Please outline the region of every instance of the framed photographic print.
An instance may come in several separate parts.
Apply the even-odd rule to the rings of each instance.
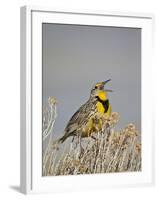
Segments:
[[[150,100],[152,96],[152,79],[151,75],[152,61],[152,33],[153,17],[149,14],[124,13],[75,10],[71,11],[26,6],[21,8],[21,191],[25,193],[85,190],[97,188],[103,188],[115,186],[146,185],[153,183],[153,137],[154,133],[153,126],[153,110]]]

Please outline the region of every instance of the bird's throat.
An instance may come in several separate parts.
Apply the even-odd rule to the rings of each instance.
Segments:
[[[106,101],[107,97],[107,95],[105,91],[100,91],[98,94],[98,98],[102,101]]]

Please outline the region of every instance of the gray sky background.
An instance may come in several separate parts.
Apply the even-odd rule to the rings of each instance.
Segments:
[[[140,131],[141,127],[141,29],[113,27],[88,26],[72,25],[50,24],[43,24],[43,105],[47,105],[47,100],[49,96],[53,96],[57,98],[58,102],[58,116],[55,125],[54,132],[56,137],[60,137],[63,133],[65,127],[70,118],[81,105],[86,102],[89,97],[92,86],[97,82],[106,80],[110,78],[113,80],[106,86],[107,89],[111,89],[115,92],[109,93],[110,102],[112,106],[112,110],[120,113],[120,121],[117,128],[124,128],[127,124],[131,122],[135,124]]]

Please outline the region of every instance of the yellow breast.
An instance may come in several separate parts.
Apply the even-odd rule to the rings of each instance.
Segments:
[[[101,113],[101,117],[103,115],[107,115],[109,117],[111,113],[111,108],[110,103],[107,111],[106,113],[105,110],[105,109],[102,103],[101,102],[97,102],[97,106],[96,104],[97,108],[97,110],[100,115]]]
[[[97,106],[96,104],[98,113],[103,114],[104,114],[105,109],[104,108],[103,104],[101,102],[97,102]]]
[[[94,119],[96,118],[91,118],[86,125],[82,131],[82,137],[89,137],[92,133],[97,132],[98,132],[102,129],[102,125],[103,123],[101,119],[100,118],[96,119],[98,118]]]
[[[109,117],[111,113],[111,108],[110,103],[106,112],[105,111],[105,106],[104,108],[105,104],[102,102],[105,102],[107,99],[107,95],[105,91],[99,91],[98,96],[99,97],[96,105],[97,111],[94,116],[95,117],[90,118],[85,126],[83,127],[82,132],[82,137],[87,137],[91,135],[91,134],[95,132],[99,132],[102,128],[103,124],[103,120],[104,118],[102,117]]]
[[[97,109],[99,113],[103,114],[105,110],[103,104],[101,102],[97,102]],[[106,92],[104,91],[100,91],[98,94],[98,96],[100,100],[105,101],[107,97],[106,96]]]

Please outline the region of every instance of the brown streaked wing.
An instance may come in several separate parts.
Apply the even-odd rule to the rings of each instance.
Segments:
[[[96,109],[95,102],[91,100],[89,100],[79,108],[74,114],[71,118],[67,125],[65,129],[65,132],[69,132],[70,133],[76,131],[79,126],[82,126],[86,124],[90,118],[94,113],[95,109]]]

